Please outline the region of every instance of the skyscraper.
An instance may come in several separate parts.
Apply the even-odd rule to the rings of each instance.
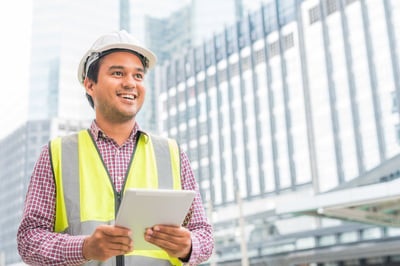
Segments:
[[[93,39],[106,32],[119,28],[119,2],[99,1],[86,1],[81,3],[65,1],[32,0],[32,31],[29,90],[27,101],[23,97],[11,111],[20,109],[28,112],[24,117],[27,121],[20,121],[21,126],[0,140],[0,159],[1,165],[0,184],[0,263],[4,262],[8,265],[20,262],[20,258],[17,253],[16,240],[17,229],[22,212],[25,195],[34,164],[41,148],[51,138],[79,130],[87,126],[94,114],[86,100],[84,89],[77,80],[77,69],[81,56],[89,49]],[[23,72],[22,68],[17,71]]]
[[[48,143],[49,139],[75,132],[85,127],[89,121],[74,120],[75,121],[52,118],[54,119],[36,120],[28,121],[7,137],[0,141],[0,221],[0,266],[2,262],[1,259],[2,255],[6,265],[18,264],[21,260],[17,251],[16,235],[22,214],[25,197],[33,168],[43,146]]]
[[[209,0],[203,1],[192,0],[185,4],[182,4],[167,16],[159,17],[154,16],[149,12],[145,20],[145,37],[147,45],[157,54],[160,64],[167,60],[172,60],[175,56],[188,50],[192,47],[200,44],[205,40],[212,37],[214,33],[223,30],[225,26],[234,23],[238,17],[238,13],[243,13],[241,1],[228,0],[214,1]],[[158,100],[160,89],[154,86],[156,79],[153,72],[150,77],[151,82],[149,85],[148,96],[144,106],[145,111],[140,116],[145,117],[146,124],[150,122],[149,127],[154,130],[159,131],[156,124],[158,120],[159,112]]]
[[[276,0],[265,4],[262,8],[230,26],[201,45],[177,55],[161,68],[158,86],[161,93],[161,125],[166,135],[178,139],[191,159],[195,173],[199,180],[203,200],[213,202],[216,242],[219,263],[237,260],[242,256],[239,251],[237,199],[242,197],[247,224],[245,231],[250,255],[255,263],[270,262],[279,265],[298,265],[302,263],[345,263],[340,254],[362,261],[394,261],[399,253],[395,251],[388,253],[379,247],[384,239],[393,240],[399,235],[390,227],[349,223],[340,220],[291,214],[279,214],[277,206],[288,204],[296,205],[296,200],[310,195],[327,192],[356,179],[375,173],[374,183],[398,178],[398,166],[387,167],[387,162],[397,158],[400,151],[398,130],[400,89],[398,75],[399,23],[394,15],[400,7],[397,1],[327,0],[282,1]],[[373,258],[362,245],[368,241],[378,251]],[[332,256],[324,258],[322,247],[337,247],[336,253],[331,249]],[[351,243],[357,251],[349,255],[346,251],[346,243]],[[304,254],[308,249],[317,255],[308,260]],[[351,212],[361,211],[353,207],[346,219],[352,219]]]
[[[77,82],[76,73],[80,58],[90,46],[94,39],[105,32],[111,31],[119,28],[119,3],[106,1],[86,1],[82,3],[72,3],[68,1],[33,0],[33,6],[31,78],[29,92],[29,120],[58,117],[69,119],[86,119],[93,117],[93,113],[86,100],[82,86]]]

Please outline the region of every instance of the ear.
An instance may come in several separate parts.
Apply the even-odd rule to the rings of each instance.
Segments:
[[[95,85],[94,81],[93,81],[87,77],[86,77],[84,81],[84,86],[86,90],[87,93],[93,98],[94,85]]]

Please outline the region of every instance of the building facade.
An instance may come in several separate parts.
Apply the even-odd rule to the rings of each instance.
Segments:
[[[27,101],[23,103],[26,108],[21,108],[27,113],[21,122],[22,126],[14,130],[10,130],[9,134],[0,140],[0,153],[2,170],[0,172],[0,212],[1,216],[0,221],[0,265],[9,265],[20,262],[16,247],[16,232],[23,209],[24,198],[34,165],[41,148],[50,138],[83,128],[94,115],[86,99],[84,89],[77,80],[77,68],[82,55],[87,51],[95,38],[102,34],[121,28],[127,29],[140,39],[145,41],[145,19],[148,14],[160,17],[165,15],[182,5],[182,1],[159,3],[159,11],[154,13],[155,2],[140,2],[131,0],[111,1],[86,1],[82,3],[73,3],[66,1],[33,0],[32,5],[32,28],[29,76]],[[157,94],[150,83],[148,99],[141,116],[138,120],[142,127],[155,131],[157,122],[155,97],[151,96]],[[192,36],[179,32],[168,35],[176,41],[182,37],[187,38]],[[165,35],[164,31],[150,36],[153,41]],[[22,102],[20,97],[17,107],[13,110],[19,109]],[[171,43],[171,39],[164,39],[164,43]],[[149,75],[149,82],[155,77]],[[151,34],[155,28],[151,27]],[[173,31],[172,27],[166,30]]]
[[[148,46],[157,56],[159,63],[169,60],[177,54],[182,53],[197,45],[201,44],[204,39],[211,38],[215,32],[221,31],[225,25],[234,23],[237,17],[237,13],[244,13],[243,9],[239,10],[241,1],[225,0],[216,1],[206,0],[199,1],[195,0],[183,2],[172,12],[166,16],[154,16],[150,11],[144,21],[145,37],[145,41]],[[147,98],[142,111],[138,117],[146,123],[147,128],[155,131],[159,131],[158,125],[159,115],[158,99],[159,93],[158,87],[154,85],[156,81],[155,72],[151,71],[147,77],[148,83]],[[211,4],[213,8],[210,8]]]
[[[3,258],[4,265],[10,265],[20,263],[21,259],[17,251],[16,237],[18,228],[22,215],[25,198],[32,172],[37,159],[42,149],[48,142],[52,138],[72,133],[89,126],[90,121],[82,121],[55,119],[43,120],[29,121],[6,137],[0,141],[0,167],[1,165],[0,177],[0,254]]]
[[[345,222],[335,219],[306,216],[278,215],[275,209],[279,204],[296,203],[296,198],[326,192],[364,175],[399,154],[399,104],[400,94],[398,52],[400,45],[399,21],[395,15],[400,9],[400,3],[392,0],[279,0],[266,3],[263,7],[196,47],[168,61],[159,69],[160,113],[160,125],[165,135],[178,139],[191,160],[205,202],[212,202],[209,209],[213,211],[212,219],[216,229],[216,259],[220,264],[237,260],[244,255],[239,252],[241,239],[246,238],[249,257],[254,261],[274,261],[286,266],[288,253],[293,255],[290,264],[318,262],[292,259],[296,252],[308,251],[318,252],[321,247],[343,247],[350,243],[358,247],[367,242],[377,248],[385,240],[397,239],[399,231],[394,228]],[[352,259],[373,265],[373,261],[395,261],[400,252],[376,254],[372,259],[360,251]],[[240,217],[237,205],[238,199],[243,199],[242,205],[246,223],[244,233],[240,233],[239,226]],[[346,263],[336,256],[336,261],[326,259],[326,263]]]
[[[31,61],[29,93],[29,99],[28,120],[43,120],[57,117],[68,119],[84,120],[93,117],[93,113],[86,99],[84,89],[77,81],[77,70],[81,57],[90,47],[95,39],[103,33],[119,29],[119,1],[87,1],[75,4],[65,1],[33,0],[32,22]]]

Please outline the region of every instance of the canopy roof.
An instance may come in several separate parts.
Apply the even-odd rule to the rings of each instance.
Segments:
[[[363,175],[337,187],[333,190],[324,193],[304,197],[296,199],[296,205],[291,202],[287,202],[276,207],[277,214],[312,215],[335,218],[365,223],[389,226],[400,226],[400,155],[385,162]]]

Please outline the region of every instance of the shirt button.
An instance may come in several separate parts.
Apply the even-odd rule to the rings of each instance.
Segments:
[[[118,180],[122,181],[124,178],[125,177],[120,176],[119,175]]]

